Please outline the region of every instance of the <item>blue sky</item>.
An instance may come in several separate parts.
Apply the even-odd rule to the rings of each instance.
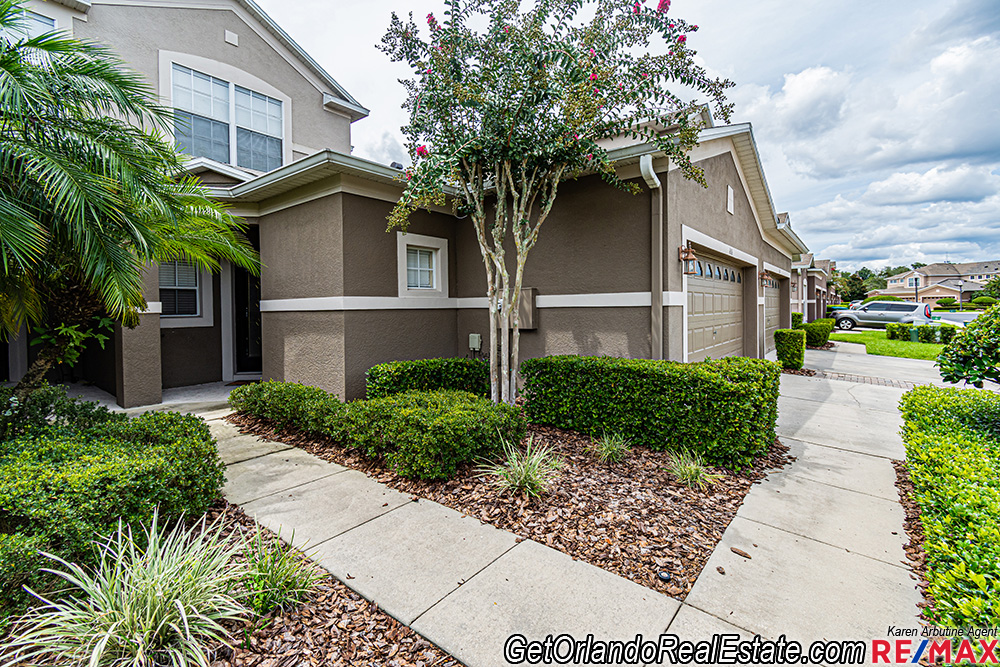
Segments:
[[[1000,0],[890,0],[868,1],[760,0],[745,4],[728,0],[674,0],[670,12],[702,27],[690,42],[707,68],[733,80],[734,122],[752,122],[776,208],[790,212],[793,226],[816,254],[837,260],[840,268],[875,267],[915,262],[1000,259]],[[259,4],[372,113],[353,127],[354,154],[387,163],[405,158],[399,127],[407,120],[399,107],[405,96],[397,80],[409,73],[376,49],[392,11],[420,16],[443,7],[441,0],[336,0],[258,0]]]

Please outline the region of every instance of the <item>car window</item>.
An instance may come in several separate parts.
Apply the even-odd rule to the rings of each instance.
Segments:
[[[893,304],[889,304],[889,310],[893,312],[911,312],[920,307],[918,304],[895,303]]]
[[[869,311],[885,311],[888,309],[889,303],[872,302],[868,306]]]

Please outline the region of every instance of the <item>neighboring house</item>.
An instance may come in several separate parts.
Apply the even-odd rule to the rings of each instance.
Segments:
[[[1000,274],[1000,260],[966,263],[935,263],[888,277],[886,288],[869,293],[870,296],[887,295],[895,296],[909,300],[918,300],[923,303],[935,303],[942,298],[952,298],[966,302],[971,301],[990,279]]]
[[[792,264],[791,291],[792,309],[803,314],[804,321],[810,322],[825,317],[828,305],[836,302],[836,295],[830,282],[836,268],[836,263],[831,260],[816,260],[811,252],[803,255]],[[785,216],[787,220],[787,214],[780,214]]]
[[[153,83],[164,101],[186,113],[191,122],[177,132],[178,143],[194,156],[187,167],[250,224],[250,238],[260,250],[263,267],[260,281],[227,266],[214,278],[181,263],[161,266],[147,274],[148,311],[134,330],[118,330],[106,353],[89,352],[80,374],[116,395],[123,407],[156,403],[163,388],[211,382],[271,378],[317,385],[348,399],[363,396],[366,369],[386,360],[487,354],[470,348],[470,333],[489,341],[485,275],[471,223],[443,207],[414,214],[408,233],[385,233],[386,218],[402,189],[398,170],[350,155],[350,123],[368,113],[249,0],[170,1],[124,0],[36,2],[31,7],[50,11],[58,26],[109,44]],[[521,358],[553,354],[597,354],[689,361],[733,355],[761,357],[774,348],[773,330],[789,324],[791,261],[808,250],[786,222],[776,216],[749,124],[706,128],[691,160],[706,171],[707,189],[685,178],[655,147],[615,142],[611,149],[621,177],[642,185],[642,195],[629,195],[588,174],[564,184],[525,269]],[[687,275],[679,257],[682,248],[696,253]]]

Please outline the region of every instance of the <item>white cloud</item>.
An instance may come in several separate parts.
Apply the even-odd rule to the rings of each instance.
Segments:
[[[954,169],[947,169],[936,167],[924,173],[910,172],[898,172],[883,180],[870,183],[863,198],[867,203],[889,205],[929,203],[937,201],[958,202],[970,202],[979,201],[1000,191],[1000,177],[992,174],[989,167],[977,167],[963,165]]]

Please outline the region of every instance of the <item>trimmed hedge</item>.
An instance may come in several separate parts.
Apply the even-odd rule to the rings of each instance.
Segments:
[[[283,428],[294,428],[307,433],[327,437],[345,446],[357,449],[366,456],[383,460],[399,475],[419,479],[444,479],[453,476],[460,464],[473,462],[499,449],[501,438],[518,443],[526,433],[526,422],[519,408],[496,404],[473,393],[453,390],[404,392],[375,399],[343,403],[335,396],[316,388],[291,383],[267,382],[237,388],[230,394],[230,404],[234,409],[280,423]]]
[[[997,299],[989,296],[980,296],[972,299],[972,303],[980,307],[984,307],[988,308],[998,303]]]
[[[397,361],[375,365],[366,372],[366,398],[373,399],[413,390],[431,391],[438,390],[457,390],[469,392],[484,397],[490,397],[489,366],[487,361],[462,358],[438,358],[412,361]]]
[[[0,444],[0,534],[7,534],[0,546],[0,567],[4,581],[37,582],[32,550],[40,548],[70,560],[89,562],[92,558],[91,544],[95,536],[112,533],[119,521],[135,525],[147,522],[158,505],[161,518],[203,514],[219,496],[224,479],[224,468],[206,423],[196,416],[157,412],[131,419],[115,416],[84,428],[74,429],[72,423],[55,421],[49,428],[41,427]],[[16,609],[26,600],[17,593],[18,583],[12,593],[6,584],[0,591],[0,608]],[[85,424],[97,411],[81,408]]]
[[[898,323],[892,322],[886,324],[886,338],[890,340],[895,340],[910,341],[910,332],[912,325],[908,323]]]
[[[820,347],[829,342],[829,338],[833,329],[832,321],[828,319],[823,319],[802,325],[798,328],[806,333],[806,344],[811,347]]]
[[[780,329],[775,331],[774,336],[778,361],[784,369],[797,370],[803,367],[807,333],[800,329]]]
[[[799,328],[803,322],[803,313],[797,312],[791,312],[791,324],[793,329]]]
[[[941,343],[946,344],[950,342],[959,330],[957,326],[942,324],[937,326],[929,325],[920,325],[916,326],[919,342],[928,343]],[[886,323],[886,339],[910,342],[910,332],[914,328],[912,324],[906,323]]]
[[[526,360],[521,365],[528,418],[533,422],[571,429],[590,434],[617,433],[654,450],[689,449],[699,454],[711,464],[737,468],[744,468],[771,446],[775,438],[778,390],[781,372],[778,364],[760,359],[730,358],[691,364],[607,357],[552,356]]]
[[[1000,526],[997,521],[1000,511],[1000,396],[992,392],[923,386],[908,392],[900,402],[904,420],[903,436],[907,454],[906,463],[914,488],[914,497],[921,510],[928,567],[928,591],[935,604],[926,612],[933,624],[951,627],[995,627],[1000,625]]]

